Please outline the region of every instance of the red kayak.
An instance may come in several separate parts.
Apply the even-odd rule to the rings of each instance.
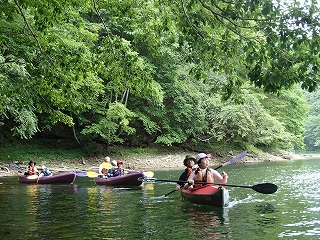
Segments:
[[[76,177],[76,173],[75,172],[71,172],[69,173],[65,173],[49,176],[40,177],[36,175],[23,176],[19,176],[19,181],[20,183],[33,184],[54,184],[58,183],[69,184],[73,183]]]
[[[225,188],[218,185],[213,184],[209,184],[202,187],[188,190],[184,189],[181,190],[181,194],[182,198],[189,201],[193,203],[211,205],[221,207],[223,207],[227,205],[229,201],[229,195],[228,190],[225,189]]]
[[[135,173],[131,173],[120,176],[110,177],[105,178],[101,177],[96,177],[95,179],[95,183],[98,185],[102,185],[121,186],[139,186],[143,183],[142,182],[139,178],[144,177],[144,173],[142,172],[133,172]]]

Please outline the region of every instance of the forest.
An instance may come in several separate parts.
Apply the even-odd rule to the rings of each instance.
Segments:
[[[81,146],[94,142],[107,145],[144,146],[155,144],[168,146],[209,144],[214,145],[228,145],[242,149],[271,151],[276,150],[290,151],[304,149],[315,151],[320,149],[320,93],[317,89],[320,81],[319,73],[320,57],[320,17],[319,6],[316,0],[297,1],[269,0],[177,0],[173,1],[161,0],[2,0],[0,10],[0,144],[13,139],[31,140],[37,138],[69,139]]]

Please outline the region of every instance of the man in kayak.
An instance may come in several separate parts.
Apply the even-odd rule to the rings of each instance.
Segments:
[[[179,178],[179,181],[187,181],[189,177],[193,170],[194,165],[195,167],[195,163],[196,159],[193,157],[189,155],[187,155],[184,160],[183,163],[186,167],[186,169],[182,173]],[[184,183],[182,182],[180,182],[176,184],[176,188],[175,188],[177,191],[183,187],[184,185]]]
[[[105,160],[100,164],[99,168],[99,172],[98,170],[100,176],[102,177],[103,176],[110,176],[108,172],[108,170],[112,168],[111,164],[110,163],[110,158],[111,157],[107,156],[103,159]]]
[[[214,180],[216,180],[223,184],[227,184],[228,175],[224,172],[220,173],[213,169],[209,168],[209,158],[211,158],[211,154],[201,153],[200,153],[196,156],[196,160],[199,167],[191,173],[187,180],[188,182],[185,186],[186,189],[191,188],[195,188],[200,187],[205,184],[202,183],[214,183]],[[201,184],[197,184],[197,182],[202,182]]]

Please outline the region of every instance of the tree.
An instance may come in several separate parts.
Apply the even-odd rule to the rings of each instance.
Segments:
[[[312,93],[305,93],[306,97],[307,97],[310,108],[307,120],[305,123],[305,128],[306,130],[304,134],[304,141],[306,145],[308,150],[311,150],[316,151],[320,149],[320,93],[318,89],[317,91],[316,91]]]
[[[268,111],[272,108],[261,103],[260,96],[267,97],[253,89],[246,91],[251,82],[269,92],[281,92],[282,88],[288,89],[299,81],[304,89],[312,90],[317,85],[318,37],[317,7],[312,1],[306,11],[298,4],[288,4],[284,6],[270,0],[226,2],[196,0],[175,2],[159,0],[145,1],[134,0],[114,1],[59,1],[5,0],[0,7],[1,50],[0,63],[0,90],[3,97],[0,101],[0,114],[4,132],[13,130],[22,137],[29,138],[39,131],[49,131],[59,123],[72,127],[74,135],[81,140],[100,140],[109,144],[127,142],[139,144],[143,142],[156,142],[170,145],[196,139],[205,139],[207,135],[217,141],[244,141],[257,146],[279,146],[284,142],[297,145],[301,132],[300,125],[301,119],[294,118],[295,122],[289,122],[285,119],[289,112],[274,116]],[[304,112],[302,100],[290,96],[274,102],[288,106],[300,113]],[[315,53],[311,56],[305,53],[309,49]],[[293,139],[291,134],[297,134],[297,139]]]

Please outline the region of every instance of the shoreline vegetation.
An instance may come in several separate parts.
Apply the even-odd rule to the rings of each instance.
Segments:
[[[134,170],[155,171],[165,170],[184,169],[183,160],[186,155],[196,156],[199,152],[192,152],[182,151],[180,152],[168,152],[161,154],[144,154],[127,157],[118,157],[110,155],[111,160],[116,160],[121,159],[124,163],[125,168]],[[103,161],[103,156],[99,157],[63,160],[41,161],[37,162],[37,167],[41,168],[42,165],[46,165],[55,175],[60,172],[81,171],[98,171],[99,164]],[[320,158],[320,154],[307,153],[303,154],[288,153],[278,154],[270,154],[266,153],[260,154],[252,154],[248,153],[241,161],[235,164],[252,164],[265,162],[286,161],[303,159],[314,158]],[[9,162],[0,161],[0,177],[11,176],[16,176],[23,175],[29,161],[13,161]],[[230,152],[223,156],[215,156],[211,159],[210,164],[211,168],[217,166],[229,160],[240,153],[236,153]]]

